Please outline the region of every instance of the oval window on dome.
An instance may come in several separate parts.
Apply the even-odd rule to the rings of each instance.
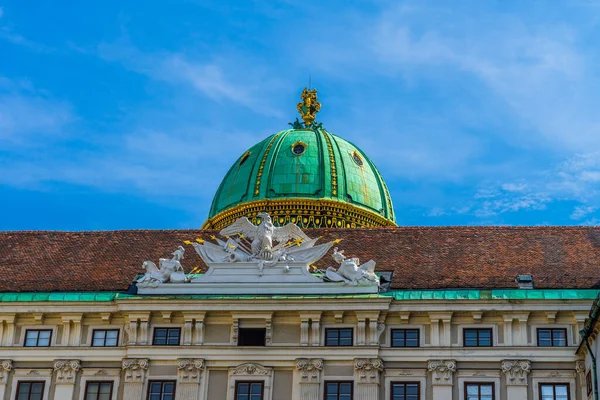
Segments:
[[[354,162],[359,166],[363,166],[363,161],[361,157],[356,150],[351,153],[351,156]]]
[[[247,151],[248,152],[244,153],[240,160],[239,165],[240,166],[248,159],[251,154],[251,152]]]
[[[292,144],[291,149],[292,149],[292,153],[299,156],[303,154],[306,151],[307,145],[306,143],[299,141]]]

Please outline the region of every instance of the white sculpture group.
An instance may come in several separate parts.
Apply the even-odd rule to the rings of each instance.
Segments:
[[[255,265],[257,277],[263,277],[265,268],[276,268],[283,274],[290,273],[290,265],[300,266],[305,269],[304,274],[309,275],[309,268],[326,254],[332,246],[333,242],[316,245],[317,239],[310,239],[296,224],[290,223],[282,227],[275,227],[268,213],[260,213],[261,222],[256,226],[246,217],[239,218],[236,222],[220,231],[225,240],[213,237],[215,243],[200,240],[196,243],[192,243],[197,253],[209,268],[214,269],[218,268],[231,270],[230,266],[241,265]],[[311,275],[313,280],[315,276],[325,282],[334,282],[352,286],[379,286],[379,279],[374,273],[375,261],[371,260],[361,266],[358,258],[347,258],[335,247],[332,257],[340,265],[337,269],[330,267],[322,274]],[[138,287],[156,287],[162,283],[171,283],[202,282],[201,278],[186,276],[180,262],[186,250],[180,245],[171,259],[159,259],[159,268],[151,261],[144,261],[143,266],[146,272],[144,276],[137,280]]]

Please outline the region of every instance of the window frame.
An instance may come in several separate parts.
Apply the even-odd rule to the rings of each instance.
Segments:
[[[536,330],[537,347],[569,347],[568,330],[565,328],[561,328],[553,327],[549,328],[537,327]],[[543,330],[549,330],[550,332],[550,337],[551,345],[549,346],[544,346],[540,345],[540,331]],[[554,331],[563,331],[564,333],[565,341],[565,345],[564,346],[560,346],[554,345]]]
[[[153,379],[148,381],[146,393],[146,400],[150,400],[151,388],[152,383],[156,383],[160,382],[161,384],[161,398],[163,394],[162,391],[162,386],[166,383],[173,383],[173,400],[177,399],[176,398],[177,388],[177,380],[169,379]]]
[[[23,347],[51,347],[54,334],[54,330],[53,329],[49,329],[43,328],[45,329],[25,329],[25,330],[23,338]],[[37,332],[36,345],[32,346],[28,346],[27,343],[27,336],[28,332]],[[50,332],[50,336],[48,339],[48,345],[39,345],[39,333],[42,332]]]
[[[234,399],[237,400],[238,390],[238,386],[241,382],[243,384],[245,383],[250,384],[257,383],[261,385],[261,400],[264,400],[265,396],[265,381],[263,380],[236,380],[234,386]]]
[[[85,383],[84,393],[83,398],[83,400],[89,400],[88,397],[88,388],[89,384],[98,384],[100,385],[109,383],[110,385],[109,399],[113,399],[114,381],[110,380],[87,380]]]
[[[490,327],[485,328],[477,327],[464,327],[462,330],[463,347],[473,348],[478,347],[494,347],[494,329]],[[466,345],[466,339],[467,331],[477,331],[477,345]],[[480,339],[479,331],[490,331],[490,345],[479,345]]]
[[[120,335],[120,329],[113,329],[93,328],[91,336],[90,347],[119,347]],[[96,331],[104,331],[105,333],[104,341],[104,345],[100,346],[95,346],[94,343],[94,336]],[[117,332],[116,343],[115,345],[106,345],[106,332],[110,332],[108,331],[115,331]]]
[[[467,389],[469,385],[474,385],[478,386],[478,395],[479,399],[477,400],[481,400],[481,389],[480,391],[481,386],[486,385],[491,385],[492,391],[492,400],[496,400],[496,391],[495,382],[491,381],[464,381],[463,386],[464,384],[464,400],[468,400],[468,391]]]
[[[181,337],[182,331],[181,327],[173,327],[175,326],[164,327],[158,326],[160,327],[154,327],[153,332],[152,342],[152,346],[180,346],[181,344]],[[166,343],[164,344],[157,344],[156,341],[156,334],[157,330],[164,330],[162,329],[166,330],[166,337],[165,335]],[[169,333],[172,330],[177,330],[179,331],[177,344],[170,344],[168,343]]]
[[[393,400],[394,396],[393,389],[394,384],[408,385],[409,384],[416,384],[417,386],[417,399],[421,399],[421,382],[419,381],[391,381],[389,386],[390,388],[390,397],[389,395],[390,400]]]
[[[421,330],[418,328],[391,328],[389,332],[390,332],[390,347],[393,348],[417,348],[421,347]],[[394,346],[394,340],[393,336],[395,331],[405,331],[405,337],[404,341],[405,345],[403,346]],[[406,343],[406,331],[416,331],[417,335],[417,345],[415,346],[407,346]]]
[[[554,389],[554,395],[555,399],[552,400],[556,400],[556,394],[555,387],[560,385],[561,386],[566,386],[567,390],[567,400],[571,400],[571,392],[570,383],[568,382],[538,382],[538,386],[539,400],[543,399],[542,398],[542,386],[552,386]]]
[[[354,346],[355,341],[354,338],[354,327],[326,327],[324,330],[324,340],[323,342],[325,347],[350,347]],[[344,344],[344,345],[339,344],[339,332],[342,330],[350,330],[351,332],[350,338],[352,342],[348,345]],[[338,344],[328,344],[327,340],[328,336],[328,331],[338,330]]]
[[[45,398],[46,381],[44,380],[18,380],[17,382],[15,395],[14,398],[17,399],[19,395],[19,390],[21,386],[21,384],[26,383],[24,384],[30,383],[28,384],[37,383],[41,383],[42,385],[41,396],[42,400]],[[28,395],[28,400],[32,399],[31,398],[31,390]]]
[[[327,384],[330,383],[337,383],[338,385],[338,399],[336,400],[339,400],[339,384],[344,383],[350,383],[350,389],[351,387],[350,396],[350,400],[354,400],[354,381],[352,380],[325,380],[323,384],[323,399],[326,400],[327,398]]]

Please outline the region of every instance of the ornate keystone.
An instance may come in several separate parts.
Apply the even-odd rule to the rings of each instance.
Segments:
[[[178,359],[178,383],[200,383],[201,374],[205,367],[205,359]]]
[[[379,372],[383,371],[384,368],[382,360],[378,358],[370,359],[367,358],[363,359],[355,359],[354,366],[358,376],[358,383],[370,383],[379,384]]]
[[[75,382],[75,378],[77,374],[81,367],[80,360],[55,360],[53,368],[57,375],[57,384],[66,383],[71,384]]]
[[[430,360],[428,363],[428,371],[432,373],[433,381],[434,384],[442,385],[446,384],[451,385],[452,381],[453,374],[456,370],[456,360]]]
[[[507,385],[527,385],[527,377],[529,372],[531,368],[531,364],[529,360],[502,360],[502,372],[506,375],[507,381]]]
[[[320,373],[323,368],[323,359],[315,359],[301,358],[296,360],[296,367],[299,371],[301,376],[301,383],[320,383]]]
[[[6,359],[4,360],[0,360],[0,384],[5,384],[7,380],[7,377],[10,372],[13,368],[12,360]]]
[[[233,370],[233,375],[268,375],[272,372],[270,368],[266,368],[259,364],[249,363],[240,365]]]
[[[144,383],[145,375],[149,365],[149,359],[134,358],[122,359],[122,368],[125,372],[125,383]]]

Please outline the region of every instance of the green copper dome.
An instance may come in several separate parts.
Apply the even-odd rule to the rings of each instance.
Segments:
[[[393,226],[395,221],[391,197],[384,181],[376,167],[363,151],[351,143],[323,129],[320,124],[304,129],[296,123],[295,128],[279,132],[254,145],[238,158],[224,178],[214,197],[208,218],[203,227],[220,229],[228,225],[241,216],[246,216],[253,220],[260,211],[268,211],[277,225],[293,222],[303,227],[338,227]]]

